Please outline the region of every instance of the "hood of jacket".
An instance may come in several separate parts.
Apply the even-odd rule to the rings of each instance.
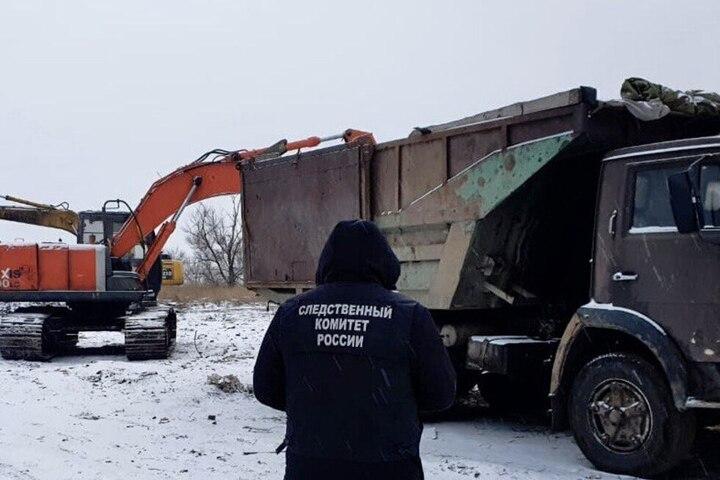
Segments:
[[[316,276],[316,284],[321,285],[327,283],[348,281],[353,282],[375,282],[390,290],[396,289],[396,283],[400,274],[400,263],[387,241],[375,224],[369,221],[361,220],[349,220],[339,222],[334,228],[323,249],[319,261]]]

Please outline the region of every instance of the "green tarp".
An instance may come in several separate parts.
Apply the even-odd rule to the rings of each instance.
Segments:
[[[659,84],[653,83],[641,78],[628,78],[622,83],[621,94],[623,101],[631,113],[642,120],[654,120],[662,117],[672,112],[693,116],[720,116],[720,94],[698,90],[691,90],[685,91],[675,90]]]

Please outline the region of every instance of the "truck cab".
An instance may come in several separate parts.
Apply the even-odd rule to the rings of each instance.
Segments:
[[[593,298],[599,304],[611,304],[635,311],[647,317],[676,342],[683,355],[691,362],[701,364],[715,364],[720,362],[720,257],[720,226],[714,227],[715,219],[720,223],[720,138],[681,141],[655,145],[644,149],[621,150],[610,155],[604,161],[598,215],[594,261]],[[679,233],[673,214],[668,185],[669,178],[684,171],[700,161],[701,190],[698,201],[707,223],[698,232]],[[720,385],[715,385],[711,391],[694,391],[695,395],[720,400]]]
[[[698,417],[706,410],[720,408],[720,230],[716,225],[720,223],[720,137],[711,137],[659,143],[613,151],[606,155],[601,164],[592,265],[591,301],[581,307],[568,325],[556,355],[551,388],[554,415],[566,414],[580,448],[599,468],[625,473],[654,474],[679,461],[691,446]]]

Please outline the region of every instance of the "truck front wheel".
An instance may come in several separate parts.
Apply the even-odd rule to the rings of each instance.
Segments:
[[[680,412],[674,406],[669,388],[663,375],[651,364],[640,356],[622,353],[613,353],[597,357],[585,365],[578,374],[573,384],[568,408],[569,420],[577,444],[588,459],[599,469],[615,473],[645,476],[657,475],[673,467],[687,454],[693,443],[695,431],[695,419],[692,412]]]

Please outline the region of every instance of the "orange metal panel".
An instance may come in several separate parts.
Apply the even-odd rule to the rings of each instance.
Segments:
[[[69,260],[69,251],[68,244],[56,243],[50,244],[40,244],[38,251],[39,290],[45,291],[50,290],[69,290],[69,274],[68,270]]]
[[[38,290],[38,253],[36,244],[30,244],[4,245],[0,244],[0,291],[34,290]]]
[[[69,282],[70,290],[91,291],[96,290],[96,253],[94,249],[88,248],[78,248],[82,246],[71,246],[69,250]]]

